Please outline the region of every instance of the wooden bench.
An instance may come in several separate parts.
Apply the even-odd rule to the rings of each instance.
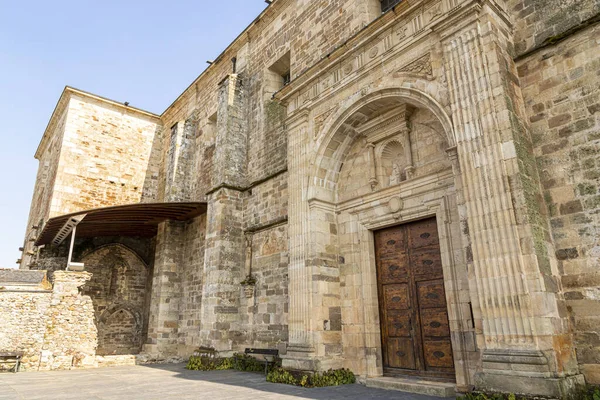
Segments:
[[[245,348],[245,354],[250,355],[262,355],[265,363],[265,376],[268,372],[268,365],[274,363],[276,356],[277,358],[280,350],[274,349],[263,349]],[[266,357],[271,357],[270,360]]]
[[[23,354],[23,352],[0,352],[0,364],[14,364],[14,365],[11,369],[14,373],[18,372]]]

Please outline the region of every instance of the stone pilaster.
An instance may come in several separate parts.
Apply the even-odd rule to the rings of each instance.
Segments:
[[[222,188],[209,195],[205,260],[205,267],[202,306],[202,343],[223,352],[235,351],[237,344],[242,342],[243,338],[240,327],[241,319],[239,306],[240,306],[241,283],[244,279],[245,271],[244,255],[245,249],[245,240],[242,228],[242,192],[232,189]]]
[[[181,294],[180,275],[184,244],[182,238],[184,228],[181,222],[165,222],[159,225],[159,231],[156,238],[156,246],[152,285],[149,322],[148,323],[148,336],[147,341],[143,348],[144,352],[156,357],[163,358],[177,355],[179,310],[179,302]]]
[[[459,28],[448,27],[443,40],[446,76],[448,81],[467,218],[472,260],[469,265],[470,285],[476,294],[471,297],[481,317],[477,323],[478,345],[483,351],[483,369],[477,385],[482,389],[545,394],[551,396],[561,396],[579,379],[567,325],[559,310],[559,300],[552,284],[556,271],[550,255],[551,242],[543,235],[548,223],[544,219],[537,173],[528,146],[527,126],[522,122],[522,102],[512,60],[506,50],[510,45],[501,33],[509,31],[502,18],[483,5],[477,12],[471,10],[472,22]]]
[[[216,143],[212,183],[213,188],[208,195],[208,212],[205,259],[205,267],[202,307],[202,343],[225,353],[235,351],[244,338],[240,328],[241,318],[239,309],[241,289],[240,283],[244,280],[245,272],[244,256],[245,252],[245,239],[243,231],[243,188],[246,184],[247,152],[247,127],[244,90],[240,76],[232,74],[222,81],[219,87]]]
[[[308,183],[308,173],[310,137],[308,130],[308,112],[302,111],[287,120],[288,138],[288,171],[289,209],[288,213],[289,237],[289,310],[288,318],[289,330],[289,341],[288,354],[283,360],[283,367],[307,370],[316,370],[314,363],[315,350],[313,340],[311,323],[312,301],[312,279],[310,267],[307,263],[307,257],[310,239],[309,210],[307,199]]]

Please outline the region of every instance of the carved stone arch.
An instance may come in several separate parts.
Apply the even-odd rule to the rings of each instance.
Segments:
[[[359,136],[356,127],[366,119],[361,110],[370,105],[379,104],[408,104],[416,108],[422,108],[431,112],[439,121],[442,126],[447,137],[448,147],[451,148],[455,146],[455,136],[451,118],[442,105],[429,94],[415,88],[397,87],[386,87],[365,95],[350,105],[340,107],[335,116],[329,119],[329,123],[324,127],[325,134],[320,137],[317,143],[317,151],[312,161],[312,171],[309,186],[308,199],[317,198],[330,203],[336,203],[336,184],[341,166],[348,150],[352,144]]]
[[[91,297],[94,308],[98,330],[98,354],[102,355],[119,354],[138,354],[145,339],[148,320],[148,305],[151,271],[149,266],[139,254],[129,247],[120,243],[109,243],[84,252],[81,259],[84,263],[87,271],[92,272],[92,277],[83,288],[83,292]]]
[[[115,304],[117,305],[112,305],[103,311],[98,318],[98,322],[101,323],[106,324],[109,318],[118,312],[123,311],[131,315],[134,319],[136,323],[136,327],[141,331],[143,323],[141,311],[134,307],[127,305],[119,304]]]
[[[126,305],[116,305],[104,311],[101,316],[98,322],[98,349],[97,351],[99,355],[136,354],[139,352],[143,343],[142,333],[143,329],[143,323],[141,313],[137,310]]]
[[[119,248],[126,251],[130,253],[142,263],[146,269],[150,269],[148,263],[132,248],[121,243],[107,243],[109,244],[104,244],[85,251],[81,254],[81,259],[85,264],[85,259],[96,253],[100,251],[105,250],[112,248]]]

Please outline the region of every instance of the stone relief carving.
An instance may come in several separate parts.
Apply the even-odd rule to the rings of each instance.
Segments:
[[[425,75],[430,76],[433,74],[431,62],[431,55],[432,54],[428,53],[424,55],[401,68],[398,72],[405,72]]]
[[[320,78],[314,90],[302,92],[295,100],[295,106],[298,108],[318,97],[324,90],[328,90],[336,85],[346,77],[359,70],[369,61],[373,62],[376,56],[386,57],[388,51],[395,47],[400,48],[406,48],[412,41],[416,40],[416,36],[423,31],[431,24],[437,23],[444,16],[459,9],[461,5],[457,0],[445,0],[424,5],[413,12],[409,13],[396,23],[388,28],[386,32],[379,36],[380,39],[361,46],[344,58],[327,74]],[[426,75],[431,79],[433,75],[432,66],[430,60],[430,54],[428,53],[401,68],[398,72],[408,72]]]
[[[392,213],[396,213],[402,210],[404,206],[404,202],[403,201],[400,197],[396,196],[395,196],[391,198],[390,199],[388,203],[389,212]]]
[[[369,56],[370,58],[374,58],[378,55],[379,51],[379,48],[376,46],[374,46],[369,52]]]
[[[329,117],[336,109],[335,107],[331,109],[322,113],[315,117],[314,122],[314,139],[316,139],[321,132],[325,122]]]

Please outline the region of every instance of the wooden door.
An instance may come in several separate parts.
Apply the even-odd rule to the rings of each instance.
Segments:
[[[454,379],[455,376],[439,243],[436,219],[432,218],[375,232],[375,242],[384,366],[384,371],[389,374],[401,374],[416,375]]]

